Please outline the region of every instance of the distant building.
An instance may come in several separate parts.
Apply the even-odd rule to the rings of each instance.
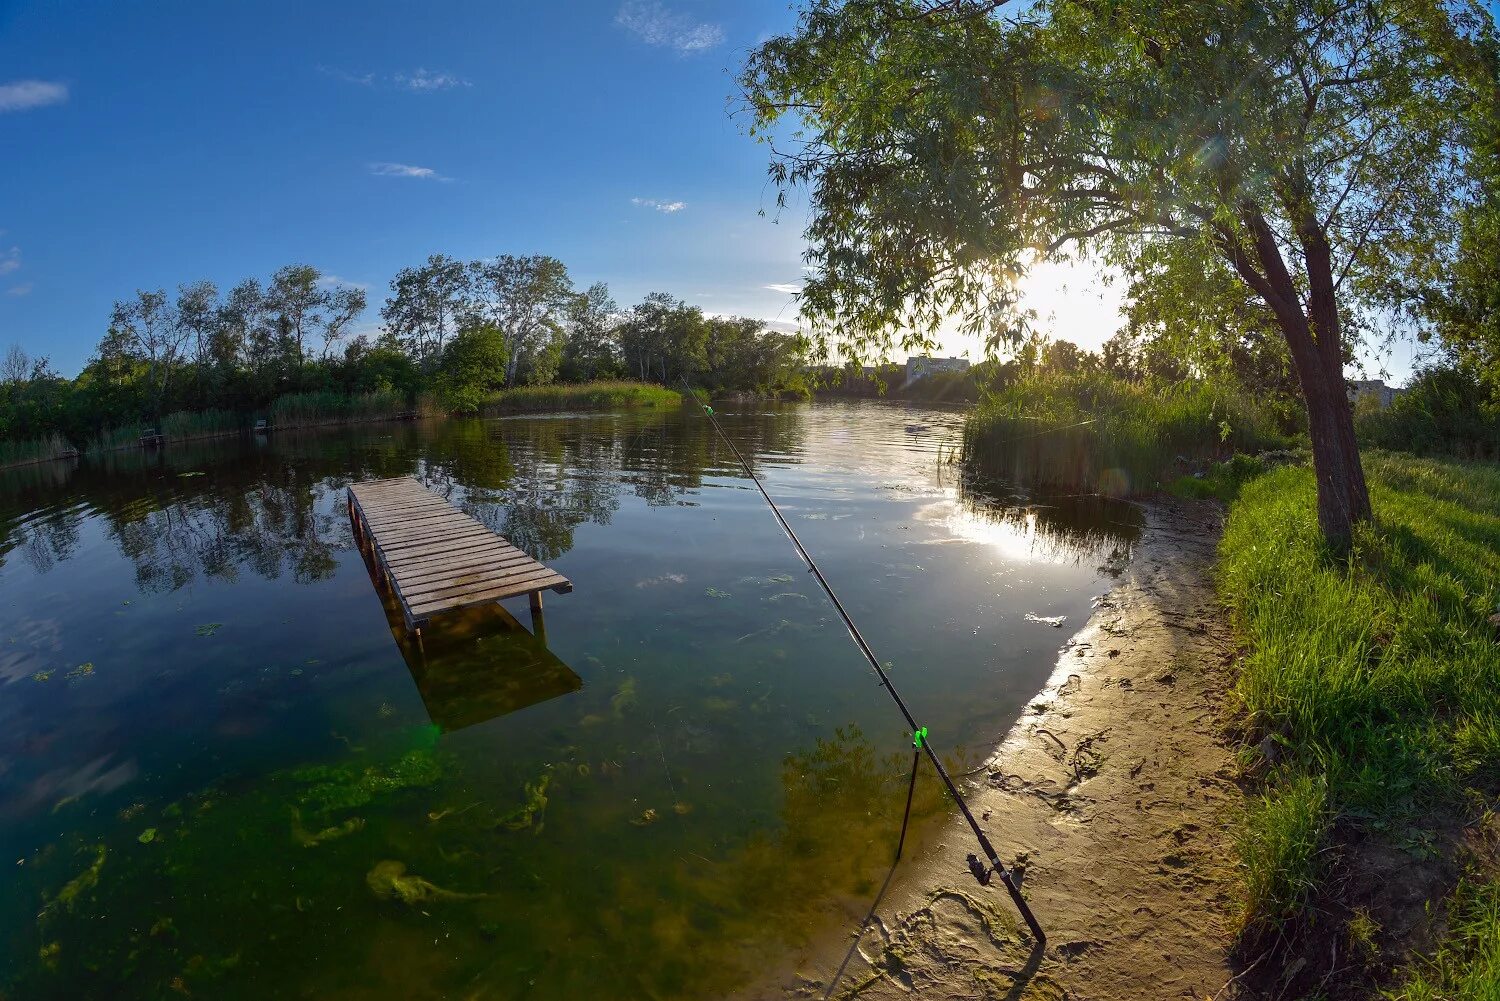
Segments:
[[[940,372],[964,372],[971,366],[967,359],[957,358],[917,356],[919,357],[909,357],[906,363],[906,381],[908,385],[930,374]]]
[[[1372,397],[1377,401],[1378,409],[1384,409],[1390,406],[1398,396],[1406,390],[1388,386],[1380,378],[1370,380],[1348,380],[1348,392],[1351,403],[1357,403],[1361,398]]]

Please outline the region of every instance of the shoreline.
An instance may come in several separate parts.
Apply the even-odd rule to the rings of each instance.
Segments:
[[[834,993],[833,998],[1068,998],[1111,999],[1227,996],[1238,970],[1229,954],[1236,925],[1237,880],[1231,823],[1243,804],[1231,747],[1221,729],[1235,646],[1211,576],[1224,512],[1212,503],[1160,498],[1145,504],[1146,525],[1123,574],[1098,604],[1088,623],[1064,644],[1048,682],[968,785],[969,803],[1003,860],[1024,866],[1023,890],[1049,938],[1038,955],[998,880],[982,889],[969,874],[964,858],[977,847],[967,826],[956,814],[907,850]],[[763,980],[731,996],[740,1001],[822,998],[871,902],[837,901],[837,927],[794,952]]]

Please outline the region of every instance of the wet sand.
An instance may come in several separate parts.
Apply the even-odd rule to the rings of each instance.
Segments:
[[[1049,937],[1044,950],[1036,949],[998,880],[983,888],[967,873],[966,856],[978,846],[960,817],[908,849],[854,954],[849,948],[870,901],[842,901],[831,917],[844,931],[808,946],[786,967],[739,996],[746,1000],[823,998],[833,972],[849,957],[834,998],[1083,999],[1229,998],[1238,986],[1229,953],[1234,925],[1236,877],[1229,825],[1241,802],[1231,749],[1221,733],[1234,646],[1211,576],[1222,516],[1217,505],[1163,499],[1146,507],[1146,530],[1117,583],[1059,655],[1055,675],[983,767],[966,780],[969,803],[1002,857],[1024,866],[1023,890]]]

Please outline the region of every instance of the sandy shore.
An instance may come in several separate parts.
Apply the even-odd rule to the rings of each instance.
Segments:
[[[1086,999],[1229,998],[1236,970],[1229,959],[1236,877],[1228,824],[1241,799],[1229,747],[1220,733],[1233,647],[1210,577],[1221,516],[1216,506],[1169,500],[1147,506],[1145,530],[1122,577],[1060,654],[1052,680],[970,784],[970,803],[1002,857],[1024,865],[1024,891],[1049,937],[1044,950],[1035,949],[998,881],[984,889],[968,873],[964,859],[977,845],[960,818],[907,852],[854,954],[849,948],[868,903],[843,905],[845,932],[812,945],[741,999],[820,998],[839,963],[851,957],[833,997],[965,999],[1073,998]]]

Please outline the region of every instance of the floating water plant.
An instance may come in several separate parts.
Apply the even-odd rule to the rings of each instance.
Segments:
[[[45,682],[49,680],[54,672],[51,670],[43,670],[35,672],[31,677],[33,681],[40,682]]]
[[[726,599],[732,597],[731,593],[714,587],[705,588],[705,595],[712,598],[721,599]]]
[[[94,665],[89,661],[79,665],[65,675],[65,679],[75,680],[91,676],[94,672]]]
[[[214,622],[198,625],[195,630],[196,634],[201,637],[208,637],[212,636],[222,627],[223,623]]]
[[[149,844],[155,841],[158,833],[155,827],[145,829],[136,839],[141,845]]]
[[[428,903],[482,899],[486,894],[478,893],[461,893],[444,889],[421,877],[407,874],[407,868],[404,863],[393,860],[384,860],[377,863],[366,875],[366,882],[373,894],[382,899],[394,899],[408,905]]]

